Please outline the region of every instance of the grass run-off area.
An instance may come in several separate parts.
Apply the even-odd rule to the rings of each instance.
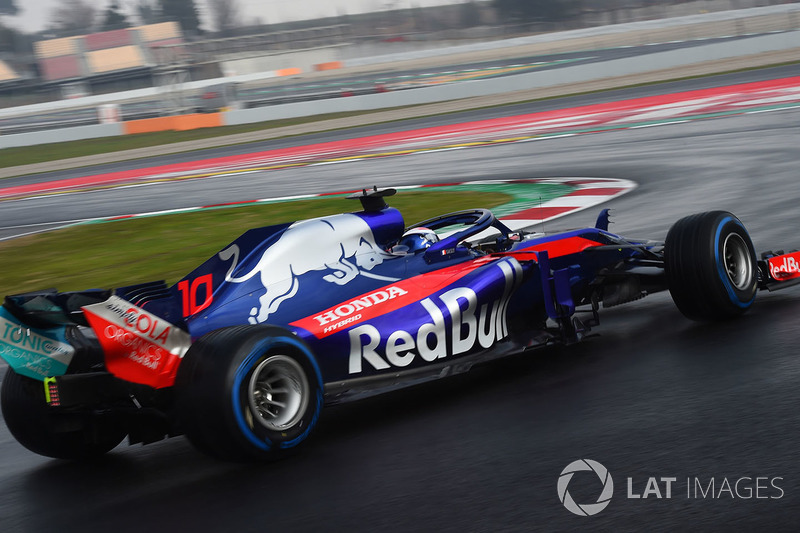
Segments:
[[[338,213],[359,210],[360,206],[356,201],[346,200],[339,196],[251,206],[238,207],[79,225],[55,231],[0,242],[0,262],[3,266],[0,281],[0,296],[57,287],[61,291],[95,288],[110,288],[163,279],[172,285],[248,229],[263,226]],[[407,225],[445,213],[464,209],[489,208],[508,202],[511,196],[493,192],[401,192],[389,199],[389,204],[402,212]],[[314,242],[309,242],[308,253],[314,254]]]

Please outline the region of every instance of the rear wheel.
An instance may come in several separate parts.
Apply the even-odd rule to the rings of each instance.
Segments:
[[[715,211],[688,216],[675,223],[668,233],[664,248],[665,268],[670,292],[678,309],[687,317],[696,320],[719,320],[731,318],[742,314],[752,305],[757,289],[757,263],[754,248],[747,232],[742,223],[733,214],[723,211]]]
[[[299,446],[315,427],[322,405],[322,385],[320,372],[308,347],[294,335],[284,329],[271,326],[258,325],[226,328],[212,332],[195,342],[184,358],[176,377],[177,415],[184,433],[199,450],[217,458],[238,461],[271,460],[279,458]]]
[[[55,412],[46,402],[43,383],[18,374],[9,367],[4,378],[0,395],[3,416],[10,431],[17,441],[31,451],[44,456],[62,459],[77,460],[91,459],[103,455],[118,445],[124,438],[127,432],[118,420],[109,415]]]

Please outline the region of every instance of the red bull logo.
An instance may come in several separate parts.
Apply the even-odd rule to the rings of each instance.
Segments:
[[[351,375],[363,372],[365,363],[377,370],[406,367],[419,358],[428,363],[468,352],[477,346],[486,349],[508,337],[507,310],[510,297],[522,279],[522,268],[515,258],[494,263],[503,271],[504,291],[499,299],[481,304],[477,293],[469,287],[457,287],[444,292],[436,298],[428,297],[419,302],[429,317],[429,321],[423,322],[415,332],[398,329],[384,337],[376,327],[368,323],[355,327],[348,332],[351,346],[348,371]],[[446,326],[446,316],[450,319],[450,328]]]
[[[778,256],[768,259],[771,278],[780,281],[786,281],[791,279],[800,278],[800,252],[793,252],[793,253]]]
[[[326,282],[345,285],[360,275],[391,282],[398,280],[368,272],[391,256],[376,243],[370,227],[364,219],[352,214],[342,214],[299,222],[289,227],[274,244],[265,250],[255,266],[248,272],[241,275],[232,275],[238,266],[240,250],[236,243],[219,253],[219,258],[224,261],[233,260],[224,279],[228,282],[242,283],[257,276],[265,291],[259,298],[259,305],[252,308],[248,320],[251,324],[264,323],[275,313],[283,302],[295,296],[300,288],[300,276],[312,271],[329,271],[322,277]]]

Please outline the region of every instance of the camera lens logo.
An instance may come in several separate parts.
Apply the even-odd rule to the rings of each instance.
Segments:
[[[575,514],[581,516],[592,516],[602,511],[609,503],[613,495],[613,480],[607,469],[601,464],[596,461],[588,459],[581,459],[568,464],[561,473],[558,482],[557,487],[559,499],[566,509]],[[593,471],[598,477],[602,485],[602,490],[596,502],[595,503],[579,504],[574,501],[568,490],[568,486],[574,474],[580,471]]]

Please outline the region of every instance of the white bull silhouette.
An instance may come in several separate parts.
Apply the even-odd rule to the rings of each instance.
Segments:
[[[347,284],[360,274],[368,275],[362,270],[370,270],[390,256],[375,241],[370,227],[363,218],[350,214],[343,214],[297,222],[286,229],[277,242],[266,249],[256,266],[250,272],[238,277],[231,276],[238,264],[240,251],[238,245],[234,244],[219,253],[220,260],[226,261],[233,258],[233,262],[226,274],[225,281],[241,284],[259,273],[265,292],[259,299],[260,307],[252,307],[248,321],[252,324],[265,322],[278,308],[282,302],[296,295],[299,287],[298,277],[313,270],[320,271],[328,269],[333,272],[322,277],[325,281],[342,285]],[[391,281],[398,279],[369,274],[369,277]]]

